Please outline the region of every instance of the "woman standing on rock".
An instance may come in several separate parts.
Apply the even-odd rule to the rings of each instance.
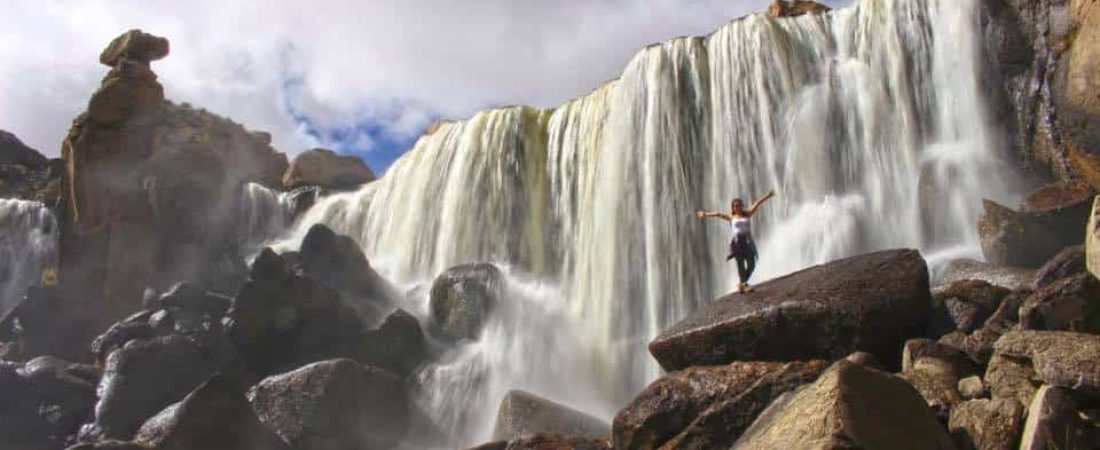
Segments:
[[[745,211],[743,201],[739,198],[732,199],[730,213],[706,211],[697,211],[697,217],[701,220],[708,218],[719,218],[730,222],[731,232],[731,239],[729,245],[729,253],[727,260],[736,259],[738,274],[740,282],[738,292],[752,292],[748,282],[754,270],[757,257],[757,249],[751,233],[750,219],[761,205],[776,195],[772,189],[763,197],[755,201],[749,209]]]

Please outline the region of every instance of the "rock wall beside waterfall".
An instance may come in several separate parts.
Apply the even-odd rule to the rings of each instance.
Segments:
[[[14,198],[37,201],[52,205],[56,203],[60,188],[61,160],[50,160],[34,149],[27,146],[16,135],[0,129],[0,198]]]
[[[989,86],[1000,107],[1000,116],[1010,125],[1019,160],[1041,175],[1060,181],[1082,179],[1100,189],[1100,98],[1097,94],[1100,83],[1100,20],[1100,4],[1093,0],[984,0],[984,4],[989,23],[987,30],[992,55],[999,64],[999,73],[989,79],[1002,81]]]
[[[141,305],[142,293],[148,286],[161,289],[174,280],[212,282],[238,265],[236,223],[242,190],[248,181],[279,187],[288,159],[271,147],[269,134],[249,132],[238,124],[205,111],[167,101],[149,63],[168,54],[168,41],[134,29],[118,37],[100,60],[111,67],[99,90],[92,95],[87,110],[75,120],[62,148],[65,170],[61,212],[60,276],[63,284],[79,293],[89,316],[108,321]]]

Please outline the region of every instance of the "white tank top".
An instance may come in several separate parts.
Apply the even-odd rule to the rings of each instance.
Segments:
[[[747,237],[751,235],[751,227],[749,217],[742,216],[740,217],[735,217],[730,221],[732,237]]]

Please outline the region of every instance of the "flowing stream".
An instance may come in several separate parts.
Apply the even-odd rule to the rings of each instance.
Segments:
[[[0,317],[6,314],[23,296],[27,287],[41,282],[45,269],[56,265],[58,226],[52,213],[42,203],[13,199],[0,199]]]
[[[779,195],[753,219],[761,255],[755,282],[819,263],[872,250],[902,247],[980,258],[976,228],[982,197],[1011,203],[1016,196],[1001,153],[1005,151],[1004,132],[990,122],[980,80],[986,68],[977,0],[866,0],[826,15],[774,20],[758,14],[733,21],[708,36],[680,38],[645,48],[630,62],[620,78],[553,110],[515,107],[482,112],[467,120],[446,123],[422,139],[378,180],[356,192],[330,196],[309,210],[285,240],[295,246],[311,224],[321,222],[356,239],[378,269],[397,283],[410,287],[428,282],[441,271],[460,262],[495,261],[508,269],[513,293],[478,341],[457,347],[420,375],[425,389],[420,404],[454,446],[487,440],[499,400],[508,389],[524,389],[608,418],[660,372],[644,346],[663,329],[736,285],[735,269],[724,260],[729,230],[725,222],[696,220],[696,209],[725,210],[734,196],[751,201],[773,188]],[[407,307],[423,315],[428,300],[418,295]]]

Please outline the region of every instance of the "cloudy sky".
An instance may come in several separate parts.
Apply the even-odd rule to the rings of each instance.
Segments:
[[[133,27],[170,38],[172,54],[153,65],[170,99],[199,106],[274,135],[277,149],[293,154],[318,145],[361,156],[378,171],[413,144],[426,125],[437,118],[465,118],[482,109],[519,103],[551,108],[617,76],[634,53],[646,45],[678,36],[708,33],[730,19],[766,8],[769,0],[323,0],[310,1],[256,0],[143,1],[71,0],[0,0],[0,17],[7,18],[0,30],[0,129],[11,131],[47,155],[57,155],[64,133],[108,68],[97,63],[98,52],[115,36]],[[828,0],[834,7],[852,0]]]

